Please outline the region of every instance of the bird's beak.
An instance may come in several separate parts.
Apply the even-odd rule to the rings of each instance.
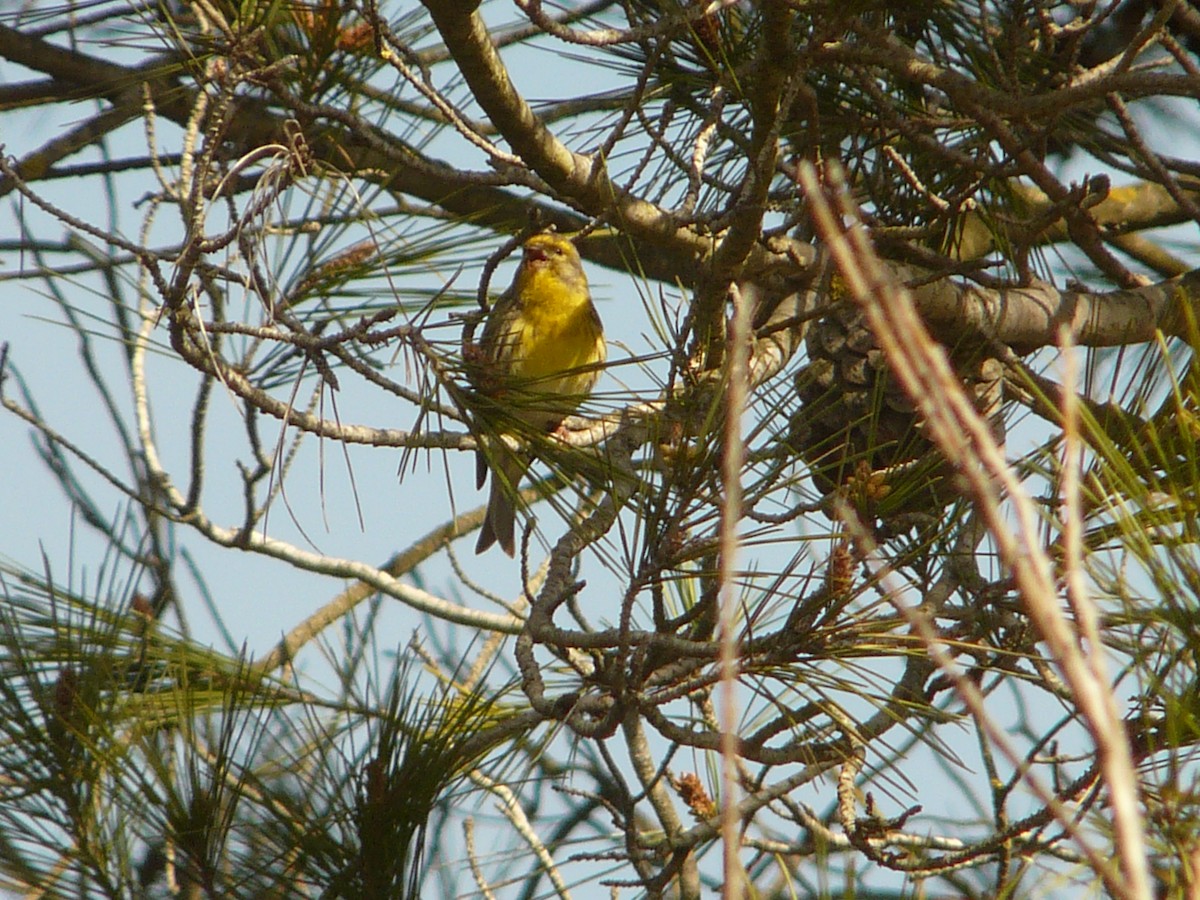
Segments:
[[[524,261],[532,263],[535,262],[543,262],[547,260],[548,256],[542,249],[535,247],[524,247],[523,257]]]

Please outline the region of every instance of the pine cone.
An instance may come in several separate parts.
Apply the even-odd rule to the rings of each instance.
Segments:
[[[885,359],[859,309],[843,303],[812,325],[806,339],[809,361],[796,375],[795,386],[801,405],[791,423],[792,445],[810,465],[813,482],[826,495],[840,489],[866,519],[887,521],[903,513],[936,513],[956,496],[947,480],[951,470],[927,437],[914,405],[891,376]],[[1001,437],[1002,364],[980,347],[951,349],[951,361],[980,412],[990,420],[997,437]]]

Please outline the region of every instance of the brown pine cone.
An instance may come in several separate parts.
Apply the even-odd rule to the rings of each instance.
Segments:
[[[885,358],[858,308],[843,303],[812,325],[806,339],[809,361],[796,375],[795,386],[801,405],[791,422],[792,445],[810,465],[814,484],[826,496],[839,489],[865,519],[886,521],[902,514],[923,513],[934,515],[957,495],[949,482],[950,470],[926,435],[913,403],[891,376]],[[951,361],[980,412],[989,418],[999,438],[1002,426],[1003,365],[983,348],[963,346],[949,350]]]

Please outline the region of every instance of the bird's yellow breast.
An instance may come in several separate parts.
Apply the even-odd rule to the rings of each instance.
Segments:
[[[513,361],[512,376],[531,382],[530,389],[539,393],[558,394],[585,394],[597,376],[594,371],[574,371],[604,361],[605,348],[598,321],[586,292],[580,296],[564,287],[550,272],[536,272],[523,292],[522,315],[518,318],[515,345],[520,350]]]

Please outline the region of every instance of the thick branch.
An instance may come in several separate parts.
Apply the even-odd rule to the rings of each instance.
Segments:
[[[1023,352],[1056,343],[1058,329],[1066,324],[1078,344],[1085,346],[1112,346],[1152,341],[1158,332],[1187,340],[1192,336],[1189,326],[1200,302],[1200,269],[1145,287],[1099,293],[1076,290],[1060,290],[1050,283],[1038,282],[1025,287],[989,289],[944,279],[913,288],[913,294],[924,321],[944,340],[961,339],[964,334],[981,333]]]
[[[558,193],[575,200],[586,212],[595,216],[611,210],[620,229],[657,238],[669,238],[691,244],[697,255],[705,253],[710,245],[689,230],[680,230],[673,217],[656,206],[621,192],[609,179],[601,160],[572,152],[540,120],[514,86],[496,50],[487,27],[473,2],[426,1],[425,5],[476,100],[519,157]]]

